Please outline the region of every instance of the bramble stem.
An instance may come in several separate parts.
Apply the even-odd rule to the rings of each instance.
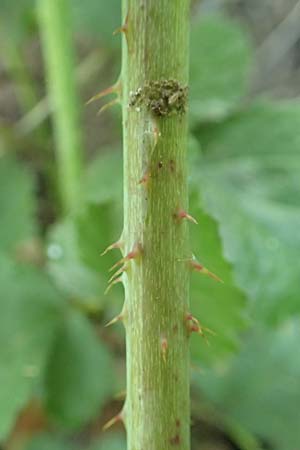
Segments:
[[[189,349],[189,333],[186,320],[189,309],[189,266],[185,263],[191,256],[187,221],[179,213],[188,209],[187,166],[186,160],[187,138],[187,120],[186,116],[188,73],[189,0],[123,0],[123,49],[122,84],[124,150],[124,228],[122,238],[124,245],[124,256],[131,254],[126,261],[126,271],[123,276],[125,289],[125,306],[123,314],[126,331],[127,365],[127,397],[123,412],[128,438],[128,450],[190,450]]]

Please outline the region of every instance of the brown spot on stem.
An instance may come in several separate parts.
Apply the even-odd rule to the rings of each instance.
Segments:
[[[180,426],[180,420],[178,419],[176,419],[176,427],[179,428]]]
[[[143,176],[138,182],[138,185],[142,184],[143,185],[146,187],[147,186],[149,182],[151,177],[151,173],[148,171],[146,171],[146,172]]]
[[[180,443],[180,435],[177,433],[175,436],[170,439],[171,446],[172,445],[179,445]]]
[[[176,172],[175,171],[175,162],[172,158],[169,162],[169,166],[172,173]]]
[[[158,166],[159,169],[162,169],[163,167],[163,162],[161,161],[159,161]]]

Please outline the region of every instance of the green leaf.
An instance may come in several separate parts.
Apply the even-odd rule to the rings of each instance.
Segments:
[[[197,165],[193,167],[192,182],[196,189],[201,190],[205,209],[218,221],[226,258],[232,263],[236,281],[252,300],[251,311],[255,320],[277,322],[294,313],[299,312],[300,238],[300,190],[299,186],[300,152],[300,110],[297,104],[287,104],[281,105],[263,104],[258,105],[218,126],[213,126],[200,130],[202,153]]]
[[[0,256],[0,292],[1,304],[0,329],[0,439],[5,438],[14,422],[17,415],[21,409],[30,398],[34,387],[38,381],[46,362],[51,344],[61,319],[63,304],[59,295],[44,275],[30,266],[16,265],[7,258]]]
[[[93,444],[89,449],[90,450],[126,450],[126,441],[122,436],[118,435],[114,435],[100,440],[99,442]]]
[[[224,284],[218,282],[204,275],[197,273],[193,274],[191,286],[191,312],[199,320],[201,325],[214,331],[216,335],[212,336],[209,332],[205,333],[210,344],[209,347],[199,335],[193,335],[191,341],[191,349],[193,361],[200,364],[217,362],[222,357],[236,349],[239,343],[239,332],[246,326],[245,313],[245,298],[232,281],[231,266],[223,259],[220,240],[216,223],[197,206],[199,202],[197,196],[193,195],[190,202],[192,215],[198,220],[200,226],[191,226],[190,230],[191,234],[193,251],[200,263],[216,274],[223,280]]]
[[[34,437],[25,448],[25,450],[70,450],[74,447],[64,439],[57,436],[53,435],[53,433],[49,434],[44,433]]]
[[[0,208],[1,212],[0,219],[0,252],[6,251],[13,252],[18,244],[32,237],[35,232],[34,216],[36,207],[33,195],[33,180],[28,171],[23,168],[12,156],[2,156],[0,159],[0,177],[1,181],[0,198]]]
[[[57,284],[65,293],[76,300],[80,299],[86,306],[92,309],[97,309],[103,305],[104,298],[104,294],[109,276],[108,269],[113,265],[116,255],[109,254],[101,258],[101,252],[110,244],[118,239],[121,227],[116,225],[117,219],[112,205],[106,204],[100,205],[90,205],[85,208],[80,215],[73,220],[68,219],[62,223],[55,226],[52,230],[49,236],[49,241],[47,252],[49,259],[49,272]],[[116,292],[120,292],[117,290],[113,290],[108,298]]]
[[[204,393],[218,408],[224,415],[232,419],[268,443],[273,450],[292,450],[297,449],[300,441],[299,414],[300,390],[300,361],[298,357],[300,342],[299,320],[285,322],[277,331],[258,328],[249,335],[241,352],[230,364],[221,367],[218,373],[209,371],[197,379]]]
[[[222,119],[234,110],[247,91],[250,65],[251,65],[251,48],[248,37],[239,25],[224,18],[211,16],[206,16],[196,20],[192,25],[191,36],[190,63],[190,111],[193,122]]]
[[[78,427],[85,423],[100,411],[106,400],[110,397],[114,384],[113,368],[110,355],[93,330],[87,319],[74,312],[66,316],[64,325],[56,336],[56,340],[47,368],[45,375],[46,405],[49,412],[55,420],[68,427]]]
[[[104,2],[100,2],[97,0],[89,0],[88,5],[80,0],[72,0],[71,7],[74,19],[75,29],[86,36],[99,40],[106,46],[113,48],[120,48],[120,38],[112,35],[114,31],[121,26],[121,0],[111,0]]]

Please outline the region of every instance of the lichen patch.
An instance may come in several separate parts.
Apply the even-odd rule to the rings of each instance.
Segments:
[[[144,106],[156,116],[164,117],[176,114],[182,114],[186,112],[186,108],[188,92],[188,86],[182,86],[177,80],[169,79],[168,80],[150,81],[146,83],[143,87],[139,87],[135,92],[130,92],[129,107],[134,108],[138,113],[143,106]]]

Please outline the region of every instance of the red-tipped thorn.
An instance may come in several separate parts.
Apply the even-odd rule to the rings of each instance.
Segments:
[[[113,286],[119,283],[122,283],[123,279],[122,281],[122,277],[120,277],[116,279],[111,282],[107,287],[104,293],[105,296],[110,290]]]
[[[122,413],[120,413],[118,414],[107,422],[106,423],[102,428],[102,431],[106,431],[110,428],[117,423],[122,422],[123,422]]]
[[[123,316],[124,315],[120,314],[118,315],[111,320],[106,324],[105,323],[105,327],[107,327],[111,326],[120,321],[123,320]]]
[[[196,261],[194,260],[190,260],[190,265],[192,268],[194,270],[198,272],[208,276],[213,279],[219,282],[224,283],[224,281],[212,272],[208,270],[208,269]]]
[[[165,363],[166,363],[167,357],[168,346],[168,342],[166,338],[165,337],[161,339],[161,349],[164,362]]]
[[[193,315],[189,313],[189,314],[186,315],[187,328],[190,333],[194,332],[198,334],[205,339],[205,341],[209,346],[209,343],[205,334],[205,332],[215,336],[216,334],[215,332],[210,329],[206,327],[201,326],[199,322]]]
[[[121,259],[109,269],[109,271],[113,271],[115,269],[119,266],[126,262],[137,258],[141,253],[141,248],[140,244],[136,244],[133,249],[133,250],[128,253],[125,257]]]
[[[114,249],[118,249],[122,248],[123,244],[121,241],[117,241],[107,247],[101,254],[101,256],[103,256],[109,252],[110,251]]]
[[[183,210],[179,210],[176,214],[175,212],[175,217],[181,220],[184,219],[185,219],[197,225],[199,225],[198,224],[197,220],[185,211]]]
[[[88,105],[93,102],[106,96],[112,94],[117,94],[119,97],[121,90],[121,82],[119,79],[118,82],[111,86],[103,90],[94,96],[86,102],[86,105]]]

